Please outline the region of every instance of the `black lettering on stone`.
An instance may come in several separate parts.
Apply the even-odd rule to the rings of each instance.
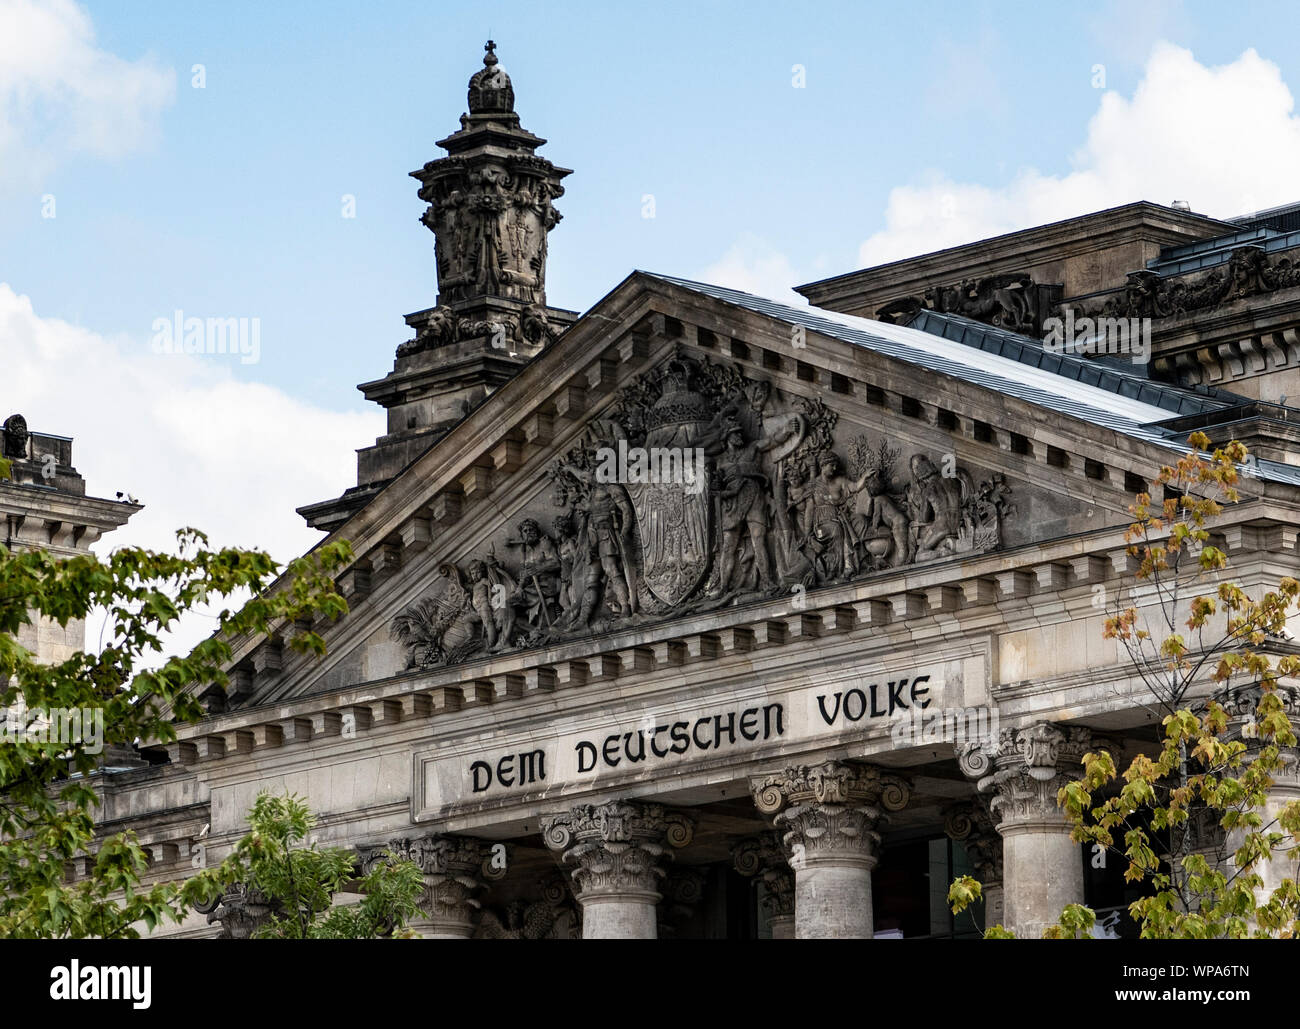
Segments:
[[[665,725],[660,725],[655,727],[651,740],[650,746],[652,752],[656,757],[662,759],[670,752],[666,749],[660,751],[658,743],[658,737],[660,733],[668,731],[669,726]]]
[[[715,724],[714,745],[719,748],[721,747],[721,738],[724,731],[729,738],[730,744],[734,746],[736,742],[735,731],[735,711],[727,713],[727,718],[726,729],[723,728],[722,715],[715,715],[714,720]]]
[[[618,755],[619,736],[616,733],[606,738],[602,750],[602,755],[606,763],[610,767],[615,767],[619,764],[621,759]]]
[[[908,681],[907,678],[899,679],[896,686],[892,680],[889,684],[889,714],[892,716],[896,708],[907,709],[907,705],[902,696],[903,691]]]
[[[757,725],[759,710],[751,708],[742,712],[740,722],[740,733],[743,738],[750,741],[757,739],[758,734]]]
[[[624,753],[630,763],[637,763],[645,760],[645,747],[644,734],[642,730],[637,730],[635,735],[638,740],[638,749],[636,754],[633,754],[630,743],[633,734],[631,732],[624,734]]]
[[[838,691],[834,696],[835,704],[829,715],[826,709],[826,695],[819,695],[817,699],[821,714],[827,725],[832,725],[838,715],[840,707],[842,694]]]
[[[485,761],[476,761],[471,764],[470,769],[474,793],[485,791],[492,784],[492,769]]]
[[[545,752],[541,749],[519,754],[519,782],[521,786],[539,781],[544,781],[546,777],[545,768]]]
[[[929,693],[929,685],[921,689],[921,683],[930,681],[930,675],[924,675],[918,677],[912,681],[911,690],[910,694],[913,705],[923,709],[929,706],[933,699],[927,696],[923,702],[918,702],[918,696]]]
[[[677,722],[673,724],[670,735],[673,742],[671,752],[680,754],[685,752],[688,748],[690,740],[688,732],[689,728],[689,723],[685,722]]]
[[[579,773],[589,772],[595,768],[597,757],[597,751],[595,745],[588,741],[579,741],[575,748],[578,760],[578,769]]]
[[[766,739],[773,735],[771,713],[775,711],[775,736],[781,736],[784,732],[782,719],[783,715],[783,706],[780,702],[767,705],[763,708],[764,729],[763,738]]]
[[[884,717],[887,713],[885,710],[879,709],[877,705],[878,693],[878,683],[872,683],[868,688],[869,690],[871,703],[870,708],[871,717]]]
[[[508,787],[514,785],[514,770],[513,766],[514,760],[514,755],[505,755],[498,762],[496,772],[498,780],[502,786]]]
[[[867,702],[866,696],[861,689],[853,688],[846,693],[843,706],[845,718],[852,722],[860,720],[865,715]],[[852,713],[851,705],[856,699],[857,713]]]
[[[707,750],[711,746],[711,742],[707,737],[702,741],[698,734],[699,729],[703,724],[706,728],[710,719],[706,716],[696,721],[692,734],[692,738],[697,748],[703,750]]]

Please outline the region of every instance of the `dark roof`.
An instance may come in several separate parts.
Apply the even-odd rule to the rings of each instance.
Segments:
[[[1082,357],[1059,355],[1060,361],[1049,361],[1039,341],[946,314],[923,320],[925,328],[915,325],[899,326],[813,307],[799,307],[732,289],[655,273],[641,272],[645,276],[769,317],[1028,402],[1174,451],[1188,452],[1180,431],[1162,424],[1170,418],[1205,415],[1246,403],[1246,399],[1221,390],[1192,390],[1155,382]],[[1256,466],[1260,478],[1300,485],[1300,468],[1261,459]]]
[[[1136,370],[1132,363],[1111,357],[1086,357],[1070,354],[1049,352],[1040,340],[953,314],[922,310],[907,324],[911,327],[1077,381],[1158,407],[1176,414],[1199,414],[1245,403],[1244,397],[1207,387],[1185,388],[1151,379]]]

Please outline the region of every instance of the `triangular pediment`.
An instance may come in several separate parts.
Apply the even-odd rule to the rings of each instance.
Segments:
[[[953,563],[1120,524],[1133,490],[1169,456],[1168,448],[1123,430],[1137,408],[1090,420],[1092,398],[1071,383],[1062,408],[996,388],[1001,366],[969,376],[907,360],[903,350],[869,349],[833,334],[814,309],[797,318],[779,304],[751,309],[639,272],[630,277],[333,534],[352,541],[358,562],[342,579],[353,612],[332,631],[325,665],[284,670],[249,693],[252,704],[269,702],[636,629],[653,634],[658,625],[771,600],[785,600],[922,566]],[[909,343],[904,331],[889,325],[886,341]]]

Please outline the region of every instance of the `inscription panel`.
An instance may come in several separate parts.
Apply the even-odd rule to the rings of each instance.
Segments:
[[[931,664],[884,663],[878,675],[786,687],[744,686],[712,699],[691,698],[669,703],[625,707],[604,717],[568,718],[562,724],[479,737],[415,755],[413,815],[419,821],[475,811],[508,807],[647,781],[670,784],[699,771],[713,778],[715,770],[767,758],[792,759],[801,752],[856,741],[903,739],[898,729],[918,725],[921,719],[965,702],[969,685],[977,687],[970,695],[983,697],[983,661],[959,658]]]

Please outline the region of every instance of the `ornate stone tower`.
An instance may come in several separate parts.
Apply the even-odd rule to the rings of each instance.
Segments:
[[[534,154],[546,141],[523,129],[515,112],[513,87],[489,40],[483,68],[471,77],[468,90],[468,114],[461,117],[461,129],[436,144],[449,153],[411,174],[421,182],[419,197],[429,204],[421,220],[436,234],[438,304],[421,334],[439,344],[490,333],[494,322],[501,323],[509,337],[521,344],[543,344],[549,331],[545,302],[545,270],[548,233],[562,217],[552,202],[564,193],[561,180],[571,173]]]
[[[545,291],[547,236],[562,217],[552,202],[564,193],[561,180],[571,173],[534,153],[547,141],[523,129],[514,108],[514,89],[489,39],[482,66],[468,81],[468,114],[461,115],[461,129],[436,144],[448,153],[410,174],[421,183],[418,195],[428,205],[420,220],[435,234],[438,293],[435,307],[405,316],[416,337],[398,347],[393,371],[384,378],[358,386],[365,396],[388,410],[388,433],[358,453],[358,485],[336,499],[298,509],[311,526],[330,531],[361,507],[391,479],[516,372],[577,318],[576,312],[547,307]]]

